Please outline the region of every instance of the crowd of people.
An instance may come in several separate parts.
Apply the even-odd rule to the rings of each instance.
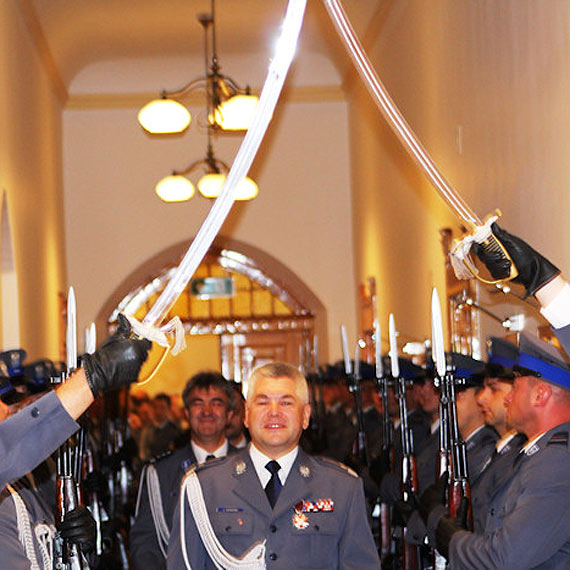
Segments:
[[[179,394],[149,395],[133,386],[151,343],[132,337],[128,321],[121,317],[118,329],[95,353],[81,356],[81,367],[69,374],[45,360],[24,368],[25,353],[16,350],[0,354],[0,447],[1,451],[0,538],[3,568],[23,568],[154,568],[431,568],[444,564],[453,569],[570,568],[570,486],[566,483],[570,462],[570,366],[565,353],[527,333],[520,334],[518,346],[499,338],[490,338],[485,362],[458,353],[447,353],[445,374],[428,359],[423,367],[399,357],[397,378],[387,372],[378,379],[375,366],[360,362],[358,378],[346,374],[344,362],[326,366],[307,378],[293,365],[276,362],[256,368],[248,380],[248,391],[214,371],[200,371],[188,380]],[[570,287],[550,262],[521,240],[495,227],[529,294],[535,295],[566,352],[570,347]],[[505,257],[483,249],[477,252],[494,276],[505,274]],[[49,377],[66,380],[50,386]],[[391,370],[388,356],[382,369]]]

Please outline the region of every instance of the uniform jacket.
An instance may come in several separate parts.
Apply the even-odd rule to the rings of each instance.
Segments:
[[[498,440],[499,436],[495,429],[485,424],[480,430],[473,434],[466,442],[466,449],[467,455],[469,480],[472,487],[482,475],[483,471],[490,461]]]
[[[30,570],[30,561],[25,553],[23,545],[20,539],[15,504],[11,494],[5,486],[0,493],[0,545],[1,567],[12,570]],[[14,490],[18,493],[25,506],[25,512],[30,524],[31,537],[37,562],[42,570],[46,567],[43,563],[40,547],[40,543],[36,535],[36,530],[46,529],[47,524],[54,530],[54,515],[51,509],[38,492],[33,489],[25,478],[11,484]]]
[[[449,545],[450,569],[470,569],[479,570],[484,568],[516,570],[535,569],[545,570],[570,568],[570,486],[567,481],[570,470],[570,423],[565,423],[549,431],[523,455],[516,455],[513,477],[500,488],[491,500],[488,511],[485,531],[483,535],[460,531],[454,534]]]
[[[499,452],[495,451],[492,456],[490,461],[479,478],[471,484],[471,489],[472,507],[474,522],[474,532],[483,534],[486,524],[487,512],[490,500],[501,487],[512,477],[514,460],[526,440],[526,436],[522,434],[516,434]]]
[[[63,406],[54,392],[50,392],[23,409],[0,424],[0,487],[4,487],[7,483],[24,475],[29,472],[51,454],[69,437],[80,428]]]
[[[155,569],[166,568],[166,561],[159,547],[154,521],[152,516],[148,492],[147,470],[145,469],[141,478],[139,492],[139,502],[134,523],[130,531],[130,546],[131,560],[135,570],[151,568]],[[190,466],[196,463],[196,458],[189,443],[185,447],[150,462],[155,466],[159,480],[161,496],[166,521],[170,529],[173,515],[179,495],[180,482]]]
[[[368,522],[361,480],[343,466],[325,458],[309,456],[300,449],[273,511],[258,478],[249,454],[249,449],[245,449],[222,460],[196,468],[212,526],[223,547],[232,555],[241,556],[255,544],[266,539],[266,568],[288,570],[300,568],[327,569],[379,570],[380,564]],[[193,570],[215,568],[203,545],[187,502],[183,500],[185,523],[183,533]],[[294,509],[302,500],[315,501],[319,499],[333,499],[334,510],[327,512],[305,512],[309,525],[305,528],[298,528],[293,524]],[[168,557],[168,569],[185,569],[181,548],[179,504],[174,518]]]

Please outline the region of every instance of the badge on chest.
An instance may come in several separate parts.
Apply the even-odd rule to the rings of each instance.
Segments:
[[[304,529],[310,526],[309,520],[306,513],[329,512],[334,512],[334,500],[330,498],[324,499],[320,498],[313,501],[307,500],[302,500],[297,503],[294,508],[294,512],[292,520],[293,526],[298,529]]]

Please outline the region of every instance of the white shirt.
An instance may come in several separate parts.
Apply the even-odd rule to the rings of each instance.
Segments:
[[[213,452],[207,451],[198,445],[192,440],[191,443],[192,450],[196,458],[198,464],[205,463],[207,455],[213,455],[217,458],[225,457],[228,452],[228,444],[227,440],[224,440],[224,443]]]
[[[262,487],[265,488],[271,478],[271,474],[265,467],[268,462],[272,460],[256,448],[254,444],[250,442],[249,453]],[[283,486],[284,485],[298,453],[298,446],[291,451],[276,460],[279,464],[281,468],[278,472],[278,476]]]
[[[567,283],[549,304],[540,309],[541,314],[549,321],[554,328],[561,328],[570,324],[570,285]]]

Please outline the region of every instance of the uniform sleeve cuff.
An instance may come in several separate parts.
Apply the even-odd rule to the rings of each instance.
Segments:
[[[554,328],[558,329],[570,325],[570,286],[567,282],[564,286],[552,301],[547,305],[540,309],[541,314],[549,321]]]

